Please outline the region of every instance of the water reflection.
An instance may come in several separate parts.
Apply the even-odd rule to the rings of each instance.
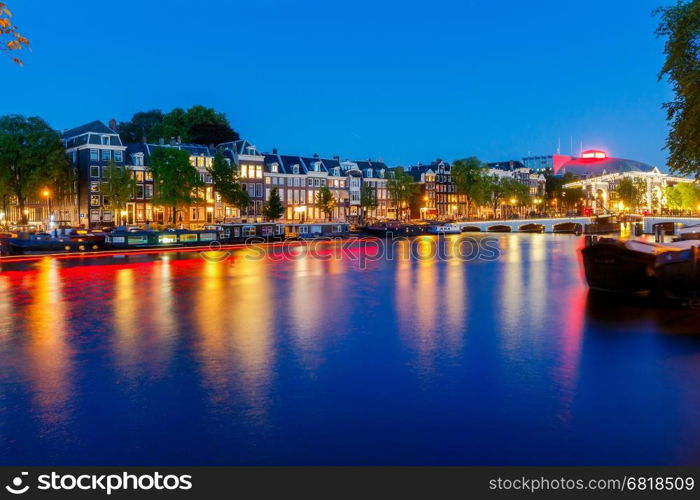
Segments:
[[[23,375],[27,377],[32,388],[32,396],[42,421],[46,425],[54,425],[62,423],[68,416],[69,407],[68,402],[71,395],[72,350],[68,342],[72,332],[67,320],[67,306],[63,300],[62,289],[64,283],[59,274],[59,262],[49,259],[43,259],[37,266],[37,272],[31,274],[31,283],[26,283],[32,291],[33,300],[28,306],[24,316],[27,338],[23,344],[24,364]]]
[[[405,241],[395,242],[394,260],[361,261],[335,253],[332,245],[314,256],[297,248],[298,257],[250,259],[254,251],[238,251],[228,260],[214,263],[186,253],[128,259],[91,259],[87,262],[53,261],[17,265],[0,275],[0,451],[5,460],[32,462],[50,457],[54,463],[129,462],[137,454],[155,463],[242,464],[375,463],[398,464],[559,463],[697,463],[700,452],[699,396],[694,383],[699,373],[698,311],[656,306],[645,299],[621,299],[589,293],[581,278],[577,253],[582,240],[567,236],[506,234],[496,236],[501,255],[496,261],[462,261],[451,245],[463,236],[448,237],[441,245],[442,259],[430,258],[436,251],[435,237],[416,238],[413,258]],[[609,447],[612,436],[621,445]]]

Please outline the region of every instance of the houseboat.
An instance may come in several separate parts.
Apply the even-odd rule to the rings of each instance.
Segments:
[[[446,224],[440,224],[432,225],[428,226],[426,232],[430,234],[442,235],[449,234],[461,234],[461,228],[457,225],[448,223]]]
[[[668,252],[658,256],[655,266],[655,273],[659,288],[667,299],[675,301],[698,301],[700,297],[700,247],[697,246],[699,242],[693,242],[686,240],[679,243],[691,246],[677,252]]]
[[[284,225],[272,222],[265,223],[226,223],[214,226],[207,226],[207,229],[212,229],[217,231],[220,235],[220,242],[226,244],[252,242],[262,242],[283,241],[285,234]]]
[[[676,263],[676,258],[668,257],[668,254],[674,254],[683,252],[691,246],[690,242],[662,243],[655,243],[636,240],[623,241],[611,238],[598,238],[589,236],[582,253],[585,276],[590,288],[601,291],[642,294],[659,291],[659,284],[657,278],[658,262],[665,263],[667,258]]]
[[[325,223],[314,223],[284,224],[284,239],[319,239],[342,238],[350,236],[350,223],[327,222]]]
[[[63,252],[75,252],[94,251],[102,249],[105,244],[105,234],[100,232],[93,232],[80,228],[64,228],[60,230],[56,230],[49,232],[19,233],[5,241],[5,254],[20,255],[28,253]]]
[[[398,221],[384,221],[382,222],[378,222],[366,227],[363,229],[364,233],[373,236],[384,237],[411,236],[425,234],[430,226],[427,224],[420,224],[402,223]]]
[[[187,246],[205,246],[219,240],[220,236],[219,231],[214,229],[196,230],[187,230],[181,229],[160,231],[118,228],[105,236],[105,246],[109,248],[161,248]]]

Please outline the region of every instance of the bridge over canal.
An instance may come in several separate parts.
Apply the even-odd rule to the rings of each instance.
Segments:
[[[573,217],[571,218],[555,218],[521,219],[498,220],[482,221],[459,222],[453,223],[461,228],[465,232],[522,232],[529,231],[537,225],[542,226],[544,232],[550,233],[557,232],[571,232],[571,228],[577,223],[582,228],[593,220],[589,217]]]

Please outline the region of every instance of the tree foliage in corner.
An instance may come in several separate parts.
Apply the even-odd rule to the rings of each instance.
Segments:
[[[700,0],[694,0],[687,2],[679,2],[672,6],[659,8],[654,12],[662,19],[656,31],[657,36],[667,38],[664,49],[665,61],[658,79],[667,77],[675,94],[675,99],[664,104],[670,128],[666,143],[668,154],[668,163],[672,171],[685,175],[700,176]]]
[[[58,133],[49,127],[45,121],[37,117],[24,117],[20,115],[7,115],[0,118],[0,181],[3,185],[0,192],[9,193],[16,198],[21,216],[21,223],[26,224],[27,218],[24,212],[27,199],[38,198],[39,190],[48,185],[52,186],[55,200],[61,201],[72,193],[75,176],[69,162],[61,139]]]
[[[153,204],[171,207],[171,220],[174,224],[178,222],[178,207],[190,204],[198,200],[195,194],[197,188],[203,185],[196,169],[190,164],[189,155],[187,151],[169,147],[160,147],[155,149],[151,155],[149,167],[153,174],[155,192],[153,200]]]
[[[271,190],[269,199],[266,203],[263,209],[263,215],[270,221],[274,221],[278,219],[283,215],[284,211],[284,207],[279,196],[279,192],[277,187],[273,187]]]
[[[17,27],[11,22],[12,14],[5,3],[0,2],[0,50],[11,54],[24,48],[29,48],[29,40],[20,34]],[[19,57],[11,56],[14,63],[22,66],[23,62]]]

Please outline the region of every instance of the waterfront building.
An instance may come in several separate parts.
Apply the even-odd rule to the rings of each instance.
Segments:
[[[111,128],[98,120],[91,122],[63,132],[62,136],[68,157],[76,174],[75,194],[73,200],[59,210],[56,216],[57,220],[72,224],[79,224],[88,227],[100,227],[104,225],[113,225],[116,215],[108,200],[100,191],[100,186],[104,179],[104,168],[112,163],[119,167],[124,167],[126,147],[122,143],[119,135],[116,131],[116,121],[110,120]]]
[[[241,213],[239,209],[221,204],[217,208],[216,216],[217,220],[228,220],[237,216],[243,220],[260,222],[263,218],[263,210],[265,201],[269,198],[269,186],[266,186],[267,179],[265,175],[266,168],[265,155],[259,152],[255,146],[246,140],[242,139],[236,141],[220,144],[218,148],[228,160],[236,165],[242,189],[247,191],[252,203]]]
[[[582,152],[580,157],[569,157],[556,166],[555,175],[572,174],[577,180],[564,185],[564,189],[577,188],[583,188],[585,206],[595,212],[624,209],[620,202],[617,192],[617,187],[622,179],[631,179],[635,181],[640,181],[646,186],[643,198],[643,202],[639,209],[652,213],[660,211],[666,204],[665,192],[667,187],[683,182],[693,182],[693,179],[674,176],[661,172],[659,168],[639,161],[619,158],[609,157],[606,152],[598,150],[588,150]]]
[[[430,218],[452,218],[458,215],[457,197],[452,179],[450,164],[439,158],[432,162],[427,164],[420,163],[407,167],[406,172],[413,176],[414,180],[420,185],[420,197],[411,209],[411,217]],[[421,213],[425,215],[415,215]]]
[[[539,156],[527,156],[522,158],[522,163],[525,167],[530,169],[531,171],[543,173],[545,172],[552,171],[554,166],[554,155],[541,155]]]
[[[543,197],[545,193],[546,178],[542,172],[533,169],[527,166],[523,162],[516,160],[508,160],[510,161],[487,163],[487,170],[488,174],[497,176],[501,178],[511,178],[528,187],[528,191],[531,198]]]

